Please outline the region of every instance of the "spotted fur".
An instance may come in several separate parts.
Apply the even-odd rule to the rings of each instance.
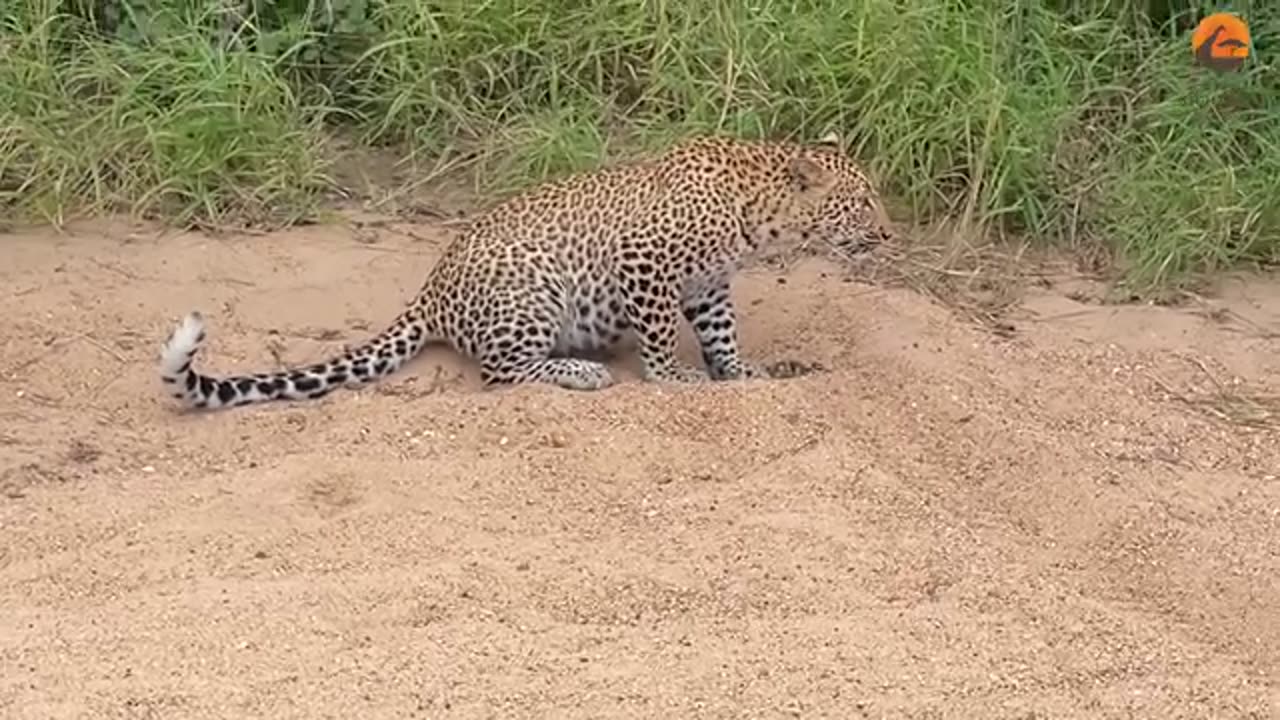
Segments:
[[[326,361],[305,368],[218,378],[198,373],[191,364],[206,336],[202,315],[192,311],[170,335],[161,353],[161,377],[169,393],[189,406],[212,409],[280,399],[316,399],[342,386],[357,386],[388,376],[430,343],[445,343],[478,362],[485,386],[540,382],[578,390],[601,389],[614,382],[604,363],[588,357],[614,349],[627,334],[635,339],[647,381],[688,382],[769,376],[766,370],[741,358],[729,281],[745,259],[765,244],[784,236],[830,242],[854,251],[864,251],[892,238],[892,230],[875,189],[860,168],[840,150],[838,137],[812,144],[705,137],[684,143],[653,159],[551,181],[499,204],[471,219],[464,233],[444,253],[409,306],[379,335]],[[680,318],[693,325],[706,371],[680,364],[675,355]]]

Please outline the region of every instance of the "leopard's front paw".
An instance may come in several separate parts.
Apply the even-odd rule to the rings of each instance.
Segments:
[[[771,377],[768,368],[761,364],[753,362],[739,360],[724,366],[712,367],[709,373],[712,378],[718,381],[763,379]]]
[[[650,381],[672,383],[705,383],[711,379],[708,374],[696,368],[681,364],[674,364],[662,368],[645,370],[646,379]]]

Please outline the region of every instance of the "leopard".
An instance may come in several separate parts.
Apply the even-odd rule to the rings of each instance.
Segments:
[[[428,272],[418,292],[381,332],[316,364],[219,378],[196,370],[192,363],[208,337],[202,312],[191,309],[170,332],[160,351],[160,378],[169,395],[190,409],[228,408],[275,400],[314,401],[339,388],[354,389],[390,376],[429,344],[446,345],[478,365],[482,390],[537,382],[569,390],[596,391],[617,384],[605,360],[628,338],[639,355],[642,381],[681,384],[776,378],[786,374],[744,357],[740,348],[738,311],[731,295],[731,282],[740,269],[764,248],[783,241],[824,242],[854,255],[866,254],[898,237],[877,188],[834,132],[815,142],[791,139],[747,139],[715,134],[696,136],[670,146],[665,152],[546,180],[470,216]],[[699,345],[703,368],[679,362],[676,343],[684,320]]]

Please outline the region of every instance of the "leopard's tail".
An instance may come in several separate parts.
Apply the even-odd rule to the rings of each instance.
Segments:
[[[160,353],[160,377],[168,394],[190,408],[213,409],[239,406],[276,400],[295,400],[318,399],[343,386],[356,386],[375,381],[392,374],[430,342],[439,340],[419,307],[413,306],[400,315],[386,330],[360,346],[320,363],[301,368],[220,378],[199,373],[193,367],[193,361],[206,337],[205,322],[200,312],[189,312],[169,336]]]

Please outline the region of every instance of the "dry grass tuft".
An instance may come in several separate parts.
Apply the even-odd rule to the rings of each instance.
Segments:
[[[905,287],[923,295],[970,321],[1001,337],[1012,337],[1017,330],[1007,319],[1009,312],[1020,304],[1026,285],[1043,277],[1043,263],[1032,257],[1028,245],[1015,246],[1001,240],[988,238],[982,231],[967,231],[957,223],[943,222],[921,229],[896,246],[882,248],[871,254],[851,255],[836,247],[829,251],[850,269],[858,279],[883,287]]]
[[[1208,388],[1186,392],[1175,389],[1172,384],[1156,376],[1152,376],[1153,382],[1169,396],[1189,408],[1203,415],[1228,424],[1258,430],[1280,430],[1280,394],[1258,391],[1248,388],[1241,381],[1224,382],[1214,374],[1204,362],[1195,358],[1188,358],[1208,381]]]

